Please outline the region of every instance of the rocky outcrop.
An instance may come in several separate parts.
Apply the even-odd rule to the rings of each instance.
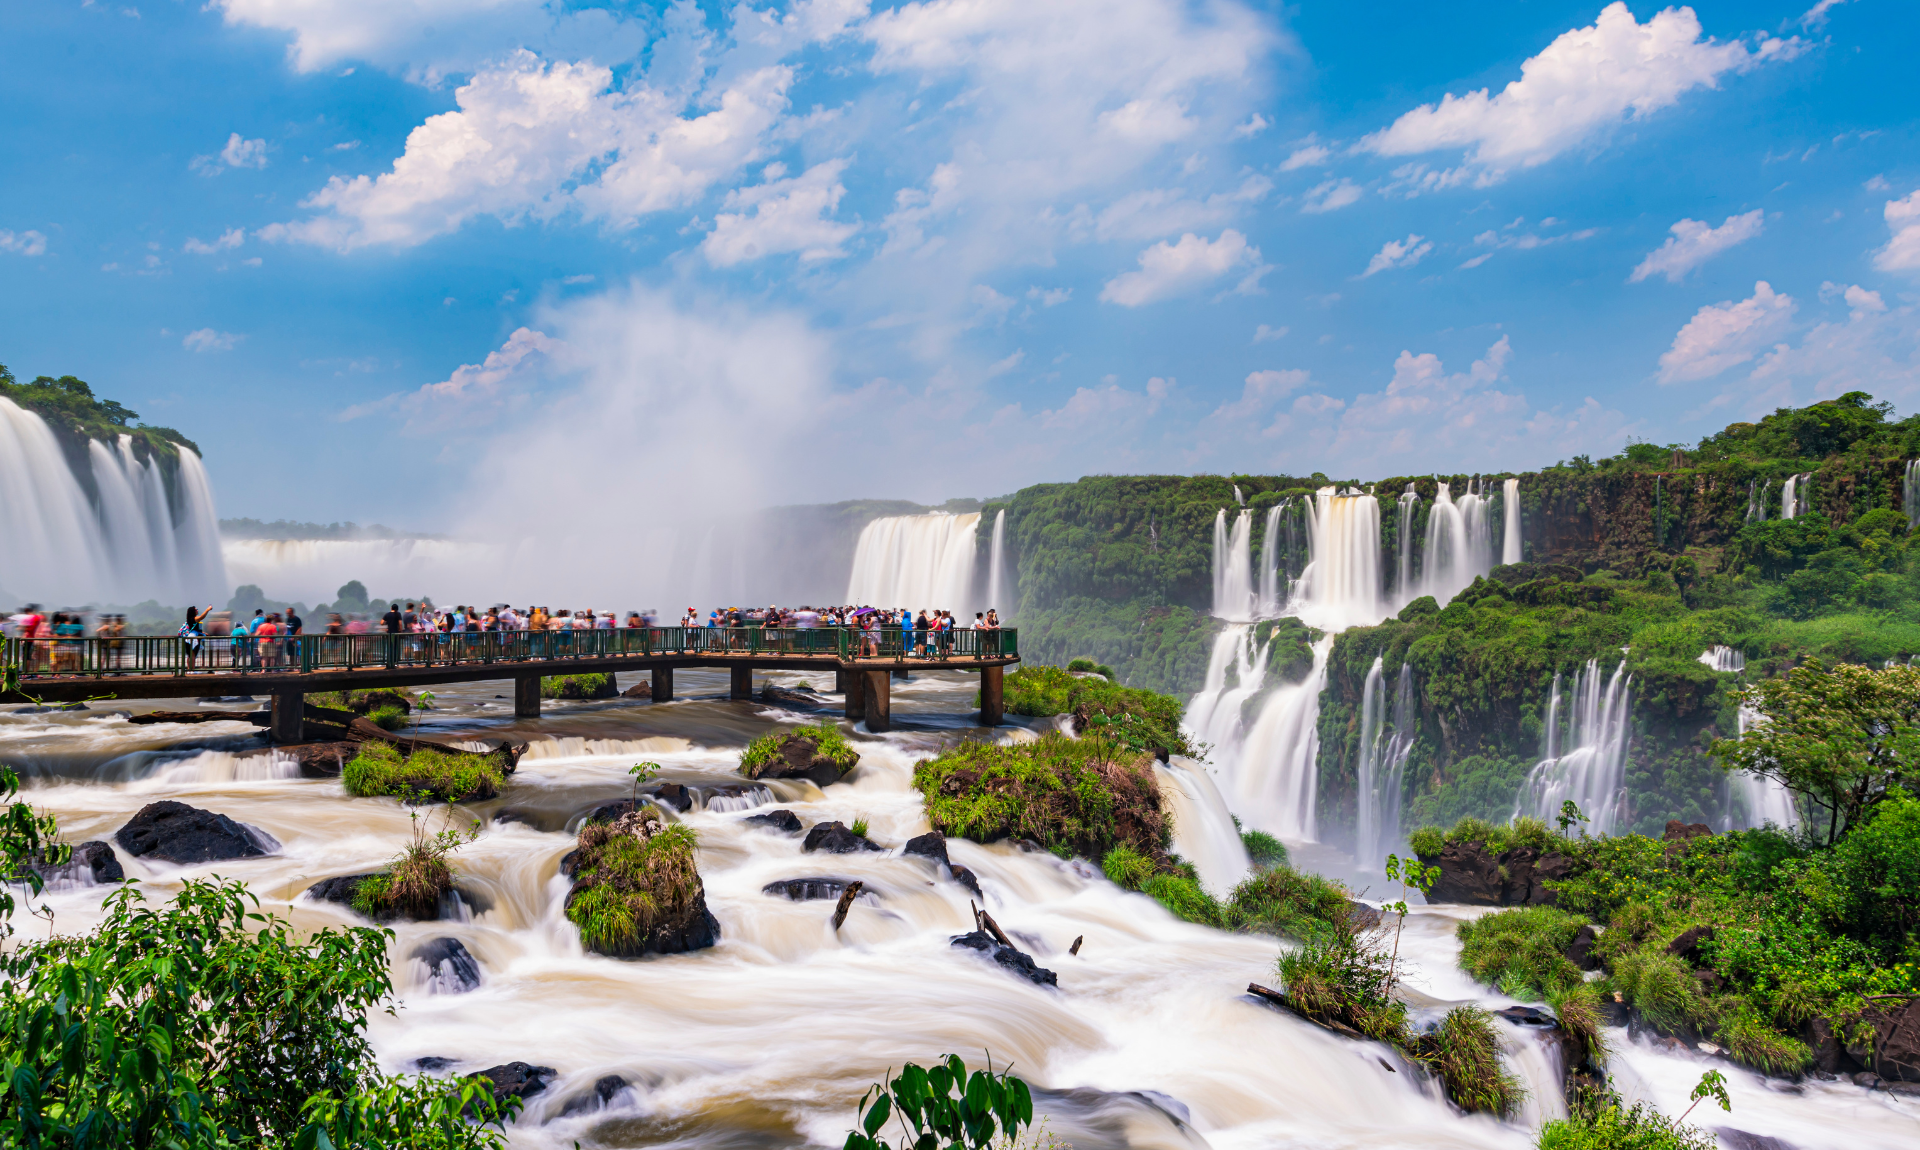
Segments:
[[[101,885],[120,882],[125,878],[124,870],[110,844],[96,840],[90,840],[73,846],[68,861],[62,864],[43,862],[26,864],[27,869],[37,873],[45,886],[62,885]]]
[[[1420,856],[1423,863],[1439,867],[1442,875],[1425,897],[1431,903],[1459,903],[1488,906],[1556,905],[1557,895],[1543,884],[1550,880],[1564,880],[1570,874],[1570,861],[1558,852],[1542,852],[1530,846],[1516,846],[1494,855],[1480,842],[1459,843],[1447,842],[1438,856]]]
[[[168,799],[146,805],[115,834],[114,841],[132,856],[185,865],[213,861],[265,856],[279,849],[279,843],[263,832],[222,815]]]
[[[292,758],[298,766],[303,778],[337,778],[343,773],[346,764],[358,753],[359,744],[349,740],[336,740],[278,746],[274,754]]]
[[[859,758],[835,728],[824,726],[803,728],[755,740],[742,757],[741,772],[751,779],[785,778],[790,779],[807,779],[822,787],[837,783],[858,764]]]
[[[605,1075],[596,1080],[591,1091],[569,1099],[563,1107],[560,1114],[563,1118],[604,1109],[623,1091],[632,1085],[621,1075]]]
[[[1877,1006],[1866,1011],[1863,1020],[1873,1028],[1872,1048],[1850,1047],[1849,1053],[1887,1083],[1920,1083],[1920,999],[1909,999],[1903,1003],[1886,1007]]]
[[[930,832],[910,839],[903,848],[903,855],[915,855],[929,859],[942,865],[952,866],[948,854],[945,837],[938,832]]]
[[[383,871],[326,878],[310,886],[306,893],[314,901],[334,903],[360,914],[366,915],[366,911],[353,903],[362,885],[367,880],[387,877]],[[367,917],[377,922],[409,921],[414,922],[439,921],[449,917],[448,900],[444,897],[429,910],[413,909],[397,906],[383,906]],[[457,890],[452,893],[454,901],[461,899]]]
[[[769,685],[764,686],[760,694],[760,701],[789,708],[818,709],[826,705],[826,701],[810,687],[785,688]]]
[[[681,953],[713,946],[720,927],[706,905],[703,885],[694,863],[694,833],[682,824],[667,825],[650,803],[608,822],[589,820],[581,826],[577,848],[561,864],[574,881],[566,902],[566,916],[580,931],[583,944],[592,952],[618,958]]]
[[[481,971],[477,961],[460,940],[448,936],[429,940],[414,949],[409,956],[424,963],[429,970],[428,985],[430,991],[436,993],[462,993],[477,988],[481,981]]]
[[[803,843],[803,850],[807,852],[850,853],[884,850],[863,836],[857,835],[845,825],[837,821],[816,824],[809,830]]]
[[[537,1066],[517,1061],[480,1070],[477,1074],[489,1080],[496,1098],[509,1096],[526,1099],[542,1092],[558,1077],[558,1071],[553,1067]]]
[[[951,946],[979,951],[991,958],[995,963],[1017,975],[1041,986],[1057,986],[1057,973],[1051,970],[1039,967],[1029,955],[1010,946],[1004,945],[984,930],[977,930],[951,939]]]
[[[837,899],[846,888],[851,880],[828,877],[805,877],[778,881],[763,886],[763,894],[785,898],[792,901],[803,901]]]
[[[750,825],[760,826],[790,834],[800,833],[803,829],[803,823],[791,810],[778,809],[749,816],[741,821]]]

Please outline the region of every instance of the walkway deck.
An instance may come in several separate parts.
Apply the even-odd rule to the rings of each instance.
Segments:
[[[729,669],[732,698],[751,698],[754,669],[832,671],[846,699],[846,717],[866,720],[870,730],[885,731],[890,725],[889,678],[916,670],[977,671],[982,675],[981,724],[996,727],[1002,719],[1002,670],[1019,661],[1016,631],[882,632],[877,643],[846,629],[624,628],[577,632],[487,632],[310,636],[271,639],[147,637],[6,641],[7,675],[17,680],[0,700],[57,702],[269,693],[274,701],[273,736],[279,742],[302,742],[303,696],[308,693],[513,679],[516,717],[538,716],[542,676],[648,671],[654,701],[672,698],[674,668]]]

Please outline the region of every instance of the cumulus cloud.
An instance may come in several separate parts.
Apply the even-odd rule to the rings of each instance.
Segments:
[[[1256,344],[1279,340],[1285,337],[1290,330],[1287,326],[1273,327],[1264,323],[1257,326],[1252,342]]]
[[[232,333],[218,331],[212,328],[204,328],[189,332],[182,341],[182,346],[192,352],[199,353],[222,352],[232,350],[245,336]]]
[[[1741,215],[1728,217],[1717,229],[1703,221],[1682,219],[1670,227],[1671,235],[1660,248],[1648,254],[1629,276],[1629,282],[1640,282],[1656,274],[1665,275],[1670,283],[1678,283],[1689,272],[1721,252],[1762,233],[1764,210],[1756,209]]]
[[[765,256],[798,252],[803,262],[843,257],[841,245],[858,231],[857,225],[830,220],[846,190],[839,179],[848,162],[842,158],[815,165],[800,176],[787,179],[769,178],[760,185],[732,190],[725,197],[724,210],[716,216],[715,227],[700,246],[710,264],[724,267]]]
[[[1332,149],[1309,136],[1308,142],[1291,152],[1280,165],[1281,171],[1291,171],[1306,167],[1314,167],[1326,164],[1332,156]]]
[[[1325,181],[1306,192],[1301,212],[1315,214],[1334,211],[1358,201],[1364,190],[1345,177],[1334,180]]]
[[[217,155],[201,155],[193,157],[188,164],[190,169],[206,176],[216,176],[227,168],[264,168],[267,164],[267,143],[264,138],[248,140],[236,132],[230,134],[229,140]]]
[[[1261,201],[1272,188],[1271,181],[1261,175],[1251,175],[1236,188],[1199,199],[1179,189],[1163,188],[1144,189],[1124,195],[1098,214],[1094,227],[1094,235],[1098,240],[1147,238],[1218,225],[1232,219],[1247,205]]]
[[[207,243],[191,236],[183,245],[182,251],[191,254],[212,254],[240,247],[244,241],[245,235],[244,229],[234,228],[226,231],[213,241]]]
[[[16,233],[10,230],[0,229],[0,251],[18,254],[30,257],[37,257],[46,251],[46,238],[40,231],[29,229]]]
[[[1405,156],[1458,148],[1465,149],[1464,168],[1432,182],[1436,187],[1471,179],[1480,186],[1497,182],[1509,171],[1540,165],[1599,136],[1623,121],[1643,118],[1675,104],[1693,88],[1716,88],[1724,75],[1750,70],[1763,62],[1790,59],[1805,49],[1803,41],[1762,38],[1752,50],[1740,42],[1721,43],[1705,36],[1692,8],[1665,9],[1640,25],[1623,1],[1607,5],[1592,26],[1569,30],[1521,66],[1522,76],[1494,96],[1485,88],[1410,110],[1388,127],[1363,139],[1358,148],[1384,156]]]
[[[548,372],[562,361],[567,348],[544,333],[522,326],[499,348],[489,353],[481,363],[458,366],[445,381],[427,384],[410,393],[397,393],[345,409],[339,416],[342,422],[397,409],[406,419],[406,430],[438,434],[454,428],[482,425],[506,408],[516,406]]]
[[[1311,382],[1309,372],[1300,369],[1270,370],[1253,371],[1245,377],[1239,398],[1219,405],[1207,418],[1232,426],[1261,426],[1260,435],[1271,436],[1284,429],[1285,421],[1273,418],[1278,405],[1288,395]]]
[[[1893,234],[1888,244],[1876,253],[1874,262],[1876,267],[1887,271],[1920,269],[1920,189],[1901,199],[1887,201],[1883,210],[1884,218]]]
[[[1797,304],[1790,296],[1775,293],[1766,281],[1757,281],[1753,295],[1747,299],[1703,306],[1676,336],[1670,349],[1660,357],[1658,381],[1663,385],[1707,379],[1741,363],[1748,362],[1790,327]]]
[[[1829,17],[1830,10],[1838,5],[1846,2],[1846,0],[1819,0],[1799,18],[1799,24],[1806,29],[1816,29],[1825,25]]]
[[[1251,278],[1256,282],[1261,271],[1259,250],[1249,245],[1242,233],[1230,228],[1211,241],[1190,232],[1175,243],[1159,242],[1139,254],[1140,269],[1117,276],[1105,285],[1099,299],[1131,308],[1189,293],[1241,267],[1254,267]]]
[[[1423,242],[1424,236],[1411,234],[1403,241],[1389,241],[1372,257],[1364,271],[1356,278],[1367,278],[1381,271],[1413,267],[1434,248],[1432,242]]]

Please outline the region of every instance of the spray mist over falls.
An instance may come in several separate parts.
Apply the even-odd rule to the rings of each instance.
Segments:
[[[932,514],[878,518],[865,525],[857,544],[845,598],[847,603],[888,608],[930,608],[951,610],[958,618],[969,619],[976,609],[974,585],[980,512],[953,514],[938,512]]]

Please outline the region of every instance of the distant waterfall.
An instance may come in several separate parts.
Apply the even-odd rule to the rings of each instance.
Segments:
[[[1751,523],[1764,521],[1767,517],[1766,496],[1771,481],[1765,482],[1755,480],[1750,481],[1748,499],[1745,515],[1745,522]],[[1908,471],[1911,475],[1911,464]]]
[[[1902,489],[1902,505],[1908,519],[1910,530],[1920,526],[1920,459],[1908,461],[1905,467]]]
[[[1519,493],[1519,481],[1516,477],[1503,480],[1502,488],[1503,510],[1503,542],[1501,560],[1503,566],[1522,562],[1521,523],[1521,513]]]
[[[1326,663],[1335,637],[1329,634],[1313,644],[1313,670],[1302,683],[1279,686],[1268,692],[1240,753],[1225,766],[1227,802],[1251,825],[1290,841],[1312,841],[1316,835],[1318,720],[1320,697],[1325,684]]]
[[[953,514],[937,512],[920,515],[878,518],[867,524],[858,539],[846,599],[847,603],[885,608],[944,609],[969,620],[974,609],[973,581],[980,513]]]
[[[1776,780],[1743,772],[1729,775],[1728,809],[1723,830],[1755,828],[1771,823],[1783,829],[1791,830],[1799,825],[1800,819],[1791,794]],[[1738,735],[1743,735],[1766,720],[1751,707],[1743,705],[1737,711]]]
[[[1233,484],[1232,489],[1233,496],[1237,505],[1244,508],[1246,505],[1246,501],[1238,484]]]
[[[990,546],[987,601],[982,609],[993,609],[1004,624],[1012,615],[1012,604],[1005,601],[1006,591],[1004,557],[1004,540],[1006,511],[1004,507],[996,511],[991,533]],[[962,618],[963,626],[968,621]]]
[[[1806,513],[1811,509],[1808,487],[1812,478],[1812,472],[1789,476],[1783,483],[1781,499],[1781,519],[1794,519]]]
[[[1381,538],[1378,500],[1374,496],[1351,490],[1343,494],[1331,486],[1320,489],[1308,509],[1312,560],[1302,575],[1299,616],[1313,627],[1330,630],[1377,624],[1388,614],[1381,587]]]
[[[1236,753],[1244,740],[1241,717],[1243,704],[1264,688],[1267,669],[1267,645],[1254,643],[1251,624],[1230,624],[1214,640],[1204,685],[1188,704],[1181,725],[1190,738],[1213,746],[1215,755],[1223,759]]]
[[[1381,864],[1385,852],[1399,846],[1403,771],[1414,742],[1412,664],[1403,662],[1399,671],[1390,716],[1385,695],[1382,657],[1375,657],[1364,686],[1356,794],[1356,856],[1361,868],[1369,870]]]
[[[1696,659],[1716,672],[1734,673],[1743,672],[1746,666],[1744,653],[1737,649],[1717,644],[1711,646]]]
[[[1242,621],[1252,619],[1255,607],[1251,565],[1251,510],[1242,510],[1237,513],[1229,530],[1223,508],[1216,515],[1213,543],[1213,615],[1220,618]]]
[[[76,473],[53,430],[38,415],[0,397],[0,562],[0,584],[9,594],[36,599],[55,606],[137,602],[151,598],[171,607],[224,601],[231,591],[223,563],[210,487],[201,459],[190,449],[179,447],[170,487],[159,458],[138,459],[130,436],[87,443],[88,483]]]
[[[1301,542],[1299,527],[1301,511],[1293,499],[1283,499],[1268,510],[1263,529],[1258,610],[1259,617],[1268,618],[1279,616],[1291,599],[1293,580],[1291,574]]]
[[[1418,588],[1421,594],[1431,595],[1443,605],[1472,583],[1476,577],[1486,575],[1492,568],[1492,552],[1486,500],[1470,486],[1468,492],[1455,501],[1446,482],[1437,484],[1437,494],[1429,515],[1423,557],[1423,574]]]
[[[1409,602],[1418,597],[1413,581],[1413,548],[1412,527],[1414,516],[1419,504],[1419,498],[1414,483],[1409,483],[1397,502],[1397,530],[1396,534],[1397,570],[1395,593],[1401,603]]]
[[[1587,829],[1595,835],[1611,833],[1619,819],[1624,798],[1624,770],[1629,745],[1630,677],[1624,659],[1603,685],[1598,660],[1589,660],[1575,678],[1570,700],[1571,714],[1563,740],[1560,728],[1560,678],[1556,675],[1550,700],[1546,755],[1530,772],[1521,789],[1513,815],[1529,815],[1550,821],[1557,817],[1563,802],[1571,798],[1590,820]],[[1574,748],[1563,753],[1560,748],[1568,743]]]

